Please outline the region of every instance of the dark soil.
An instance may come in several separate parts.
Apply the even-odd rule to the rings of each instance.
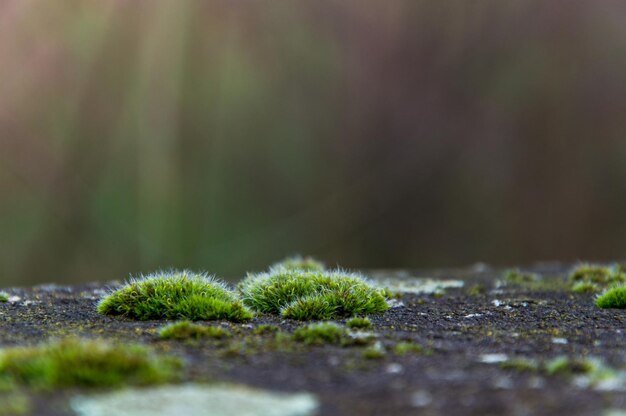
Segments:
[[[460,279],[466,281],[464,289],[448,289],[443,296],[406,294],[399,300],[404,304],[371,319],[374,331],[387,351],[383,359],[367,359],[362,356],[366,346],[310,346],[289,342],[277,342],[273,334],[253,335],[253,327],[263,323],[271,323],[290,333],[303,323],[262,315],[245,324],[214,322],[209,324],[228,326],[235,335],[227,340],[165,341],[158,339],[157,331],[164,323],[159,321],[140,322],[96,314],[95,305],[105,285],[97,284],[72,287],[42,286],[29,289],[4,289],[12,296],[19,296],[22,301],[0,303],[0,346],[31,345],[50,339],[71,335],[150,344],[159,351],[183,357],[186,362],[185,381],[230,381],[268,389],[312,392],[320,399],[322,415],[393,415],[408,414],[535,415],[550,414],[573,415],[598,415],[609,409],[626,409],[626,389],[604,391],[576,386],[571,377],[536,371],[503,370],[498,363],[483,362],[484,354],[505,354],[510,358],[527,358],[541,361],[564,355],[572,357],[599,357],[613,368],[624,369],[626,365],[626,310],[601,310],[593,305],[594,294],[571,294],[564,285],[568,268],[554,265],[534,268],[543,276],[539,284],[495,286],[502,273],[487,268],[413,273],[414,276]],[[32,414],[43,415],[69,414],[67,399],[82,389],[47,393],[25,391],[34,405]],[[425,347],[429,353],[393,354],[394,344],[409,340]]]

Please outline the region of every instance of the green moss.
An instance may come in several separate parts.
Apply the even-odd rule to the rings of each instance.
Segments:
[[[188,339],[211,338],[220,339],[228,337],[232,335],[228,330],[218,327],[195,324],[189,321],[182,321],[176,323],[170,324],[160,329],[159,334],[160,338],[165,339],[175,339],[179,340]]]
[[[280,262],[273,264],[270,268],[270,270],[275,270],[284,269],[294,271],[315,271],[320,272],[325,270],[325,264],[309,256],[301,257],[303,256],[295,256],[287,258]]]
[[[537,362],[533,360],[522,358],[514,358],[516,359],[511,359],[504,362],[500,364],[500,368],[507,370],[513,370],[521,372],[536,372],[539,370],[539,366]]]
[[[514,284],[522,285],[538,281],[539,279],[538,275],[533,273],[523,272],[518,269],[512,269],[505,271],[503,278],[506,282]]]
[[[579,281],[573,285],[571,290],[576,293],[592,293],[597,292],[600,290],[597,284],[585,281]]]
[[[357,317],[351,319],[346,322],[346,326],[349,328],[361,329],[370,328],[372,325],[371,321],[366,317],[363,318]]]
[[[621,285],[612,287],[607,290],[601,295],[596,299],[595,303],[597,307],[604,308],[613,308],[626,309],[626,283]]]
[[[226,288],[224,284],[212,278],[202,274],[196,274],[186,271],[161,273],[131,280],[126,285],[107,296],[100,301],[97,308],[98,312],[103,314],[120,315],[141,320],[156,319],[174,319],[207,320],[225,319],[233,321],[244,321],[251,318],[252,314],[242,303],[235,294]]]
[[[253,334],[258,335],[269,334],[278,332],[280,328],[278,326],[269,324],[261,324],[253,329]]]
[[[487,291],[484,285],[482,284],[473,284],[468,290],[468,294],[471,296],[479,296],[485,294]]]
[[[430,355],[431,351],[419,344],[414,343],[410,342],[400,342],[395,345],[393,350],[395,355],[402,356],[409,354],[423,354]]]
[[[9,298],[9,294],[5,292],[0,292],[0,302],[8,302]]]
[[[326,320],[352,316],[381,313],[389,307],[384,296],[379,289],[371,285],[360,275],[337,271],[320,272],[314,271],[298,271],[283,269],[276,269],[271,272],[248,276],[239,286],[245,305],[256,311],[265,313],[280,314],[286,318],[301,320]]]
[[[293,335],[293,339],[299,342],[302,342],[308,345],[337,344],[341,344],[345,337],[346,333],[344,328],[332,322],[321,322],[298,328]]]
[[[17,347],[0,350],[0,377],[11,380],[17,385],[24,385],[38,389],[51,389],[67,387],[112,387],[130,384],[144,385],[168,382],[177,379],[181,363],[175,358],[155,355],[147,348],[137,345],[123,345],[113,344],[103,341],[70,338],[33,347]]]
[[[19,415],[28,414],[32,413],[32,405],[29,397],[24,394],[20,392],[12,392],[9,394],[0,394],[0,416],[12,416]]]
[[[372,346],[365,349],[362,354],[364,358],[370,360],[381,359],[385,357],[386,355],[385,350],[378,346]]]
[[[573,284],[581,282],[593,283],[601,287],[605,287],[614,284],[626,283],[626,275],[622,269],[622,268],[617,265],[610,266],[610,267],[586,264],[582,264],[573,269],[570,274],[569,279]]]
[[[570,358],[565,356],[561,356],[547,362],[544,367],[547,374],[552,375],[563,375],[586,374],[593,372],[595,369],[594,363],[588,360]]]

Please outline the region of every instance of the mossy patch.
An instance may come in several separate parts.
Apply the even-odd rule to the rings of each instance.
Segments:
[[[595,370],[596,367],[593,362],[585,359],[579,359],[562,356],[553,359],[544,364],[544,368],[547,374],[552,375],[563,375],[588,374]]]
[[[32,388],[49,390],[58,388],[81,387],[115,387],[125,385],[145,385],[169,382],[178,379],[178,371],[183,364],[176,358],[157,355],[144,346],[115,344],[100,340],[84,340],[72,338],[62,340],[31,347],[17,347],[0,350],[0,379],[4,379],[16,385],[24,385]]]
[[[301,327],[294,332],[293,337],[294,341],[302,342],[308,345],[339,344],[345,339],[346,333],[344,328],[332,322],[320,322]]]
[[[604,308],[611,308],[626,309],[626,283],[621,285],[612,287],[608,289],[601,295],[596,298],[595,303],[597,307]]]
[[[377,345],[373,345],[363,350],[362,354],[363,358],[370,360],[373,360],[382,359],[386,356],[386,352],[385,351],[381,346]]]
[[[614,285],[626,283],[626,274],[620,265],[605,266],[588,264],[582,264],[577,266],[570,272],[569,279],[572,286],[571,290],[578,293],[597,292]]]
[[[432,351],[425,347],[419,344],[411,342],[399,342],[394,346],[393,350],[395,355],[402,356],[409,354],[428,355],[432,354]]]
[[[280,329],[278,326],[269,324],[261,324],[254,328],[252,332],[256,335],[260,335],[277,333]]]
[[[540,368],[539,364],[534,360],[523,358],[515,358],[502,362],[500,365],[501,368],[505,370],[514,370],[520,372],[537,372]]]
[[[101,300],[96,308],[100,314],[119,315],[140,320],[157,319],[217,320],[224,319],[237,322],[249,320],[253,315],[242,303],[237,297],[235,293],[229,290],[222,282],[203,274],[197,274],[186,271],[159,273],[136,279],[131,279],[126,285],[110,294]]]
[[[286,318],[301,320],[326,320],[354,316],[380,313],[387,310],[389,306],[381,290],[368,283],[361,275],[338,270],[334,271],[307,271],[280,269],[275,269],[267,273],[250,275],[240,283],[239,287],[245,305],[258,312],[279,314]]]
[[[309,256],[301,257],[303,256],[293,256],[295,257],[290,257],[272,265],[269,270],[279,270],[281,269],[295,271],[315,271],[320,272],[326,270],[324,263],[313,258]]]
[[[9,294],[5,292],[0,292],[0,302],[5,303],[3,302],[8,302],[9,298]]]
[[[530,283],[536,282],[540,279],[538,275],[534,273],[524,272],[519,269],[511,269],[504,272],[503,278],[507,283],[522,285]]]
[[[349,319],[346,323],[347,328],[362,329],[370,328],[372,325],[371,321],[366,317],[363,318],[359,317],[355,317],[351,319]]]
[[[208,338],[221,339],[229,337],[232,335],[228,330],[220,327],[199,325],[188,321],[182,321],[180,322],[170,324],[159,330],[159,337],[162,339],[174,339],[178,340]]]

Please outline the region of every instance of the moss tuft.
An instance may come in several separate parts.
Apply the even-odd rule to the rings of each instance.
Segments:
[[[261,324],[253,329],[253,334],[258,335],[270,334],[277,333],[280,329],[278,326],[269,324]]]
[[[235,294],[226,288],[224,284],[203,274],[196,274],[186,271],[177,272],[159,273],[145,277],[130,280],[126,285],[107,296],[100,301],[97,307],[98,312],[102,314],[120,315],[141,320],[156,319],[173,319],[206,320],[227,319],[235,322],[249,320],[253,315],[242,303]]]
[[[362,329],[370,328],[372,325],[371,321],[366,317],[364,318],[356,317],[351,319],[346,322],[346,326],[349,328]]]
[[[332,322],[321,322],[298,328],[293,335],[293,339],[297,341],[302,342],[308,345],[339,344],[343,342],[346,332],[344,328]]]
[[[518,269],[513,269],[505,271],[503,278],[506,282],[514,284],[522,285],[535,282],[539,280],[539,275],[532,273],[524,272]]]
[[[586,374],[593,372],[596,368],[593,362],[583,359],[576,359],[563,356],[551,360],[545,364],[545,370],[548,375],[563,375]]]
[[[144,385],[161,383],[177,380],[181,363],[177,358],[154,355],[149,349],[142,346],[112,344],[104,341],[69,338],[63,340],[32,347],[17,347],[0,350],[0,377],[10,380],[17,385],[25,385],[32,388],[49,390],[57,388],[82,387],[113,387],[125,385]]]
[[[374,345],[365,349],[362,354],[363,358],[371,360],[384,358],[386,354],[384,349],[379,346]]]
[[[610,267],[587,264],[582,264],[573,269],[568,279],[573,283],[584,282],[593,283],[602,286],[621,283],[626,283],[626,275],[620,266],[615,265]]]
[[[597,292],[600,290],[597,284],[592,283],[587,281],[579,281],[573,285],[571,290],[576,293],[592,293]]]
[[[348,273],[339,270],[323,272],[290,270],[284,269],[274,269],[268,273],[250,275],[240,283],[239,288],[245,305],[256,311],[265,313],[280,314],[286,318],[301,320],[326,320],[352,316],[381,313],[389,307],[381,290],[369,284],[361,275]]]
[[[539,364],[535,361],[530,359],[522,358],[514,358],[501,363],[500,367],[505,370],[514,370],[520,372],[537,372],[540,368]]]
[[[616,286],[612,287],[607,290],[602,294],[598,296],[595,302],[596,306],[603,308],[611,308],[626,309],[626,284]]]
[[[280,262],[273,264],[270,268],[270,270],[277,270],[281,269],[293,271],[315,271],[320,272],[325,270],[325,264],[309,256],[301,257],[303,256],[295,256],[287,258]]]
[[[0,292],[0,302],[8,302],[9,298],[9,294],[5,292]]]
[[[227,330],[223,328],[211,326],[205,326],[193,323],[189,321],[183,321],[170,324],[160,329],[159,336],[162,339],[172,339],[181,340],[188,339],[211,338],[220,339],[230,337],[232,334]]]
[[[395,354],[399,356],[403,356],[409,354],[421,354],[430,355],[431,351],[419,344],[414,343],[410,342],[400,342],[394,346],[393,350]]]

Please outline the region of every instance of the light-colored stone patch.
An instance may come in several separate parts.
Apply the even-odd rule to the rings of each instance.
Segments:
[[[464,285],[464,281],[460,280],[444,280],[420,277],[414,277],[409,275],[400,277],[380,276],[375,275],[372,280],[381,287],[388,289],[394,292],[424,294],[443,293],[446,289],[453,288],[462,288]]]
[[[318,400],[310,393],[283,393],[260,390],[238,385],[219,384],[215,385],[186,384],[184,385],[129,389],[111,393],[86,396],[77,396],[70,401],[70,407],[79,416],[140,416],[177,415],[194,416],[198,415],[227,416],[306,416],[315,414],[318,407]]]
[[[506,354],[496,353],[493,353],[489,354],[484,354],[479,357],[479,361],[483,363],[489,363],[487,364],[496,363],[500,363],[504,362],[508,360],[508,356]]]

